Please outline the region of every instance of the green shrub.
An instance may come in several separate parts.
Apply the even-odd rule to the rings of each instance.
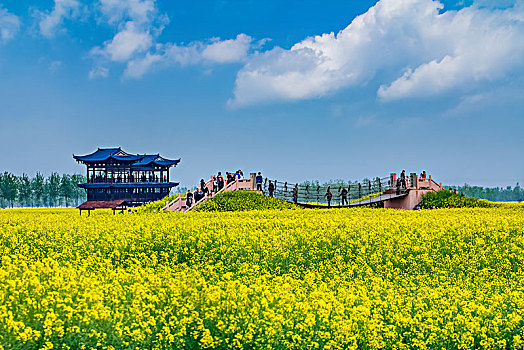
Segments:
[[[240,211],[242,207],[244,211],[253,210],[280,209],[288,209],[297,208],[297,206],[286,201],[272,197],[269,197],[259,193],[250,191],[234,191],[230,192],[222,192],[195,209],[195,211],[208,212]]]
[[[451,207],[460,208],[464,207],[475,208],[482,208],[499,207],[500,204],[492,202],[482,199],[478,199],[467,197],[462,196],[448,190],[442,190],[434,192],[429,192],[423,195],[422,200],[420,204],[421,208],[425,209],[436,208],[447,208]]]

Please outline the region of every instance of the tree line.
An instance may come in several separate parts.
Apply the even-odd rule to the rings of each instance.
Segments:
[[[69,206],[76,206],[87,200],[85,190],[78,187],[78,183],[85,183],[86,179],[84,175],[75,174],[71,175],[67,174],[60,175],[56,172],[51,174],[46,178],[40,172],[31,178],[25,174],[17,176],[8,172],[0,173],[0,208],[13,207],[46,207]]]
[[[484,199],[492,201],[524,201],[524,188],[520,187],[518,182],[514,187],[508,186],[504,188],[502,187],[498,187],[490,188],[478,186],[473,186],[466,184],[462,186],[455,186],[445,187],[457,190],[458,193],[462,192],[465,196],[480,199]]]

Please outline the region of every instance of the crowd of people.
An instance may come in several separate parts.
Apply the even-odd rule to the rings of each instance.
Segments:
[[[243,179],[244,177],[243,171],[239,169],[235,172],[226,172],[224,177],[221,172],[218,172],[217,175],[212,175],[209,185],[202,178],[198,187],[194,191],[188,190],[186,194],[186,205],[188,208],[192,207],[194,203],[197,203],[204,198],[208,196],[212,196],[220,191],[225,187],[239,179]],[[262,187],[262,177],[260,171],[256,179],[257,183],[257,188],[258,190],[259,178],[260,176],[260,190]]]
[[[245,178],[243,173],[240,169],[235,172],[226,172],[224,177],[220,171],[211,177],[211,182],[208,184],[201,178],[199,186],[195,191],[188,190],[186,196],[186,206],[189,208],[207,196],[211,196],[217,193],[234,181]],[[276,181],[268,180],[264,185],[264,179],[260,171],[255,177],[256,190],[264,193],[264,189],[267,188],[267,194],[273,198],[276,188]],[[398,194],[407,189],[406,171],[403,169],[398,178],[393,178],[393,183],[396,187],[396,193]],[[340,201],[340,205],[349,205],[348,194],[349,196],[349,188],[343,187],[339,187],[337,196]],[[329,208],[331,205],[334,195],[331,191],[330,185],[324,195]],[[298,203],[299,192],[298,183],[292,190],[292,198],[294,203]],[[425,180],[427,177],[426,171],[422,171],[420,175],[420,180]]]

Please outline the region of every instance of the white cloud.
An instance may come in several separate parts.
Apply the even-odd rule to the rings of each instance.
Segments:
[[[155,0],[100,0],[100,10],[102,14],[107,20],[109,23],[114,24],[130,19],[139,23],[152,22],[157,11],[155,3]]]
[[[18,32],[20,27],[20,23],[19,18],[15,15],[7,11],[7,9],[4,9],[0,3],[0,42],[6,42],[14,38],[14,37]]]
[[[342,31],[308,38],[286,50],[277,47],[270,51],[253,55],[237,75],[234,97],[229,104],[236,107],[268,100],[296,100],[321,96],[344,87],[361,86],[371,83],[377,84],[379,98],[386,100],[431,95],[481,82],[502,79],[523,69],[524,55],[524,7],[521,0],[513,7],[501,10],[496,10],[474,6],[455,11],[440,13],[442,6],[438,1],[426,0],[381,0]]]
[[[89,72],[89,79],[104,78],[108,77],[109,71],[107,68],[99,66],[95,67]]]
[[[107,41],[101,46],[92,49],[91,53],[100,65],[100,60],[108,60],[127,64],[123,77],[130,78],[138,78],[155,68],[169,66],[175,64],[185,65],[229,63],[244,61],[248,55],[252,41],[251,37],[241,33],[235,39],[222,40],[215,38],[207,42],[197,41],[184,45],[173,43],[157,43],[157,39],[168,19],[166,15],[160,14],[156,6],[155,0],[100,0],[99,8],[103,21],[116,26],[117,31],[113,38]]]
[[[55,36],[58,30],[59,30],[65,19],[75,18],[79,16],[82,10],[81,4],[76,0],[55,0],[54,7],[52,11],[46,14],[44,13],[40,13],[41,19],[39,25],[40,33],[47,38],[51,38]]]
[[[58,61],[57,59],[57,61],[53,61],[50,63],[48,68],[50,72],[54,73],[55,72],[59,70],[62,65],[62,61]]]
[[[158,16],[158,11],[155,4],[155,0],[100,0],[100,4],[99,8],[103,18],[108,23],[112,25],[116,25],[117,31],[113,38],[107,41],[100,47],[96,47],[91,50],[91,54],[99,59],[104,58],[116,62],[126,63],[131,60],[141,58],[143,54],[147,55],[149,51],[155,44],[156,38],[163,28],[163,26],[167,21],[167,16]]]
[[[246,58],[249,49],[252,41],[250,36],[243,34],[239,34],[236,38],[222,41],[218,40],[206,46],[202,53],[202,57],[207,60],[220,63],[225,63],[238,62]]]
[[[128,78],[140,78],[149,71],[154,64],[163,60],[163,55],[153,55],[148,53],[143,57],[129,62],[123,75]]]
[[[444,57],[440,60],[435,60],[419,65],[415,70],[408,70],[398,79],[387,85],[382,85],[377,93],[379,97],[386,100],[432,95],[467,86],[474,86],[481,81],[489,82],[498,80],[514,74],[522,74],[524,67],[524,11],[520,20],[516,20],[512,17],[518,13],[513,9],[500,12],[481,11],[475,8],[467,8],[456,13],[454,17],[450,19],[446,27],[460,34],[456,37],[452,37],[453,49]],[[467,23],[466,28],[462,23]]]
[[[153,45],[153,39],[150,33],[135,22],[131,21],[126,23],[123,29],[117,33],[111,41],[106,42],[101,52],[107,54],[112,61],[121,62],[125,62],[132,58],[137,53],[146,51]]]
[[[247,58],[253,39],[249,36],[244,34],[240,34],[234,39],[221,40],[216,38],[207,43],[199,41],[192,42],[186,45],[179,45],[170,43],[162,45],[158,44],[154,53],[147,53],[145,56],[129,61],[123,76],[129,78],[137,78],[141,77],[156,66],[168,66],[174,64],[178,64],[184,66],[202,64],[208,65],[213,64],[220,64],[242,62]]]

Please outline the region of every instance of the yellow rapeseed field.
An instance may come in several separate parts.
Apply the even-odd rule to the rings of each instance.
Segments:
[[[383,349],[503,349],[524,347],[524,211],[522,207],[480,209],[448,209],[413,212],[377,209],[304,210],[278,210],[223,213],[163,213],[114,215],[110,212],[96,211],[89,217],[70,209],[0,210],[0,348],[7,349]]]

